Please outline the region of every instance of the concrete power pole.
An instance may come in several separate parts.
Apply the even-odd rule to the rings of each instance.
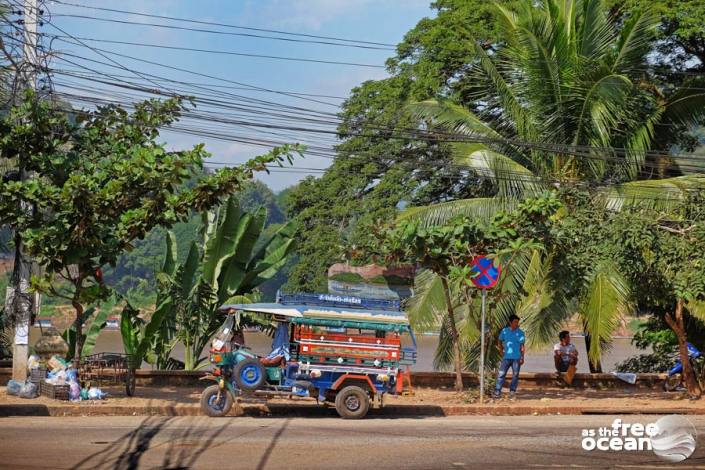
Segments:
[[[5,303],[5,313],[14,319],[15,327],[13,354],[13,380],[24,381],[27,377],[27,365],[29,346],[29,331],[32,312],[34,295],[29,290],[32,271],[32,262],[25,253],[23,242],[16,232],[15,237],[15,256],[14,267],[11,282],[7,289]],[[36,90],[37,42],[37,33],[38,15],[37,0],[24,0],[24,36],[23,61],[22,68],[18,72],[25,86]],[[20,156],[19,161],[19,177],[24,180],[29,177]],[[31,212],[32,206],[25,203],[24,209]]]

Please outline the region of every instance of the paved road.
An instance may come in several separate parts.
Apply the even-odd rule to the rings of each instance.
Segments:
[[[213,419],[202,417],[112,417],[54,418],[48,417],[0,418],[0,468],[28,468],[126,469],[135,468],[306,469],[329,468],[372,469],[499,468],[561,468],[566,466],[592,468],[660,468],[665,464],[651,452],[586,452],[581,449],[581,429],[612,425],[614,416],[526,416],[522,417],[471,417],[396,419],[371,418],[359,421],[345,421],[334,417],[298,418],[233,418]],[[673,468],[705,467],[705,417],[690,417],[700,434],[699,447],[691,458]],[[624,422],[649,424],[659,417],[624,416]]]

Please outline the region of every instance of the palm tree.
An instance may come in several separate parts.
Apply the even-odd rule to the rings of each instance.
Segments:
[[[474,88],[469,98],[471,110],[448,99],[430,100],[410,105],[411,112],[431,126],[464,138],[452,146],[458,164],[493,182],[497,190],[491,197],[452,201],[431,206],[410,208],[399,217],[419,220],[428,225],[440,224],[458,214],[486,218],[502,209],[511,209],[523,198],[565,184],[598,186],[597,198],[613,210],[628,204],[668,205],[682,200],[690,188],[705,186],[705,179],[700,174],[653,180],[667,176],[670,159],[665,155],[670,145],[673,128],[695,124],[705,116],[705,94],[701,89],[685,87],[667,95],[648,81],[648,55],[652,49],[657,21],[650,13],[633,16],[619,29],[609,20],[602,0],[525,0],[515,12],[496,4],[495,9],[504,42],[489,52],[475,45],[476,60],[469,71]],[[525,316],[529,336],[540,342],[549,341],[560,322],[578,312],[587,334],[590,365],[598,368],[603,345],[609,341],[621,313],[629,309],[630,290],[616,267],[606,262],[597,264],[571,293],[559,279],[572,273],[557,272],[552,253],[543,253],[537,260],[532,271],[519,272],[526,292],[513,306]],[[430,302],[435,296],[420,296],[412,301],[412,311],[444,311]]]

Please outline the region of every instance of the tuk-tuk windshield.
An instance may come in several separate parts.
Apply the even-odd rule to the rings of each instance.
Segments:
[[[215,335],[212,341],[211,345],[214,350],[219,350],[223,348],[226,344],[229,344],[233,337],[234,315],[229,314],[223,324],[219,329]]]

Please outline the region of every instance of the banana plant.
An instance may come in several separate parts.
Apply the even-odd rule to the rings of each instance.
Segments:
[[[113,296],[97,308],[96,306],[90,307],[83,312],[82,322],[85,323],[90,320],[90,324],[87,330],[83,330],[82,336],[83,347],[81,353],[82,358],[91,354],[95,346],[98,337],[107,323],[108,317],[116,304],[116,298]],[[69,346],[69,350],[66,356],[66,361],[70,361],[74,358],[76,339],[77,341],[75,323],[71,323],[73,324],[63,332],[62,336]]]
[[[125,304],[121,314],[120,329],[125,353],[129,355],[130,359],[130,367],[135,369],[141,367],[142,362],[146,359],[151,349],[153,343],[153,339],[160,329],[161,325],[168,316],[172,314],[172,310],[171,299],[166,299],[162,303],[157,305],[155,312],[146,320],[140,314],[140,310],[135,308],[125,298]]]
[[[180,342],[185,346],[184,365],[185,370],[197,370],[206,364],[205,358],[201,356],[203,350],[222,321],[217,308],[226,303],[245,303],[259,300],[257,287],[275,275],[286,263],[295,248],[295,228],[292,222],[283,225],[272,237],[257,248],[266,220],[266,210],[262,208],[251,213],[242,211],[236,198],[232,197],[217,211],[203,214],[201,230],[201,246],[193,242],[184,263],[176,263],[177,244],[171,232],[166,237],[167,252],[164,265],[158,276],[158,299],[169,303],[171,311],[153,341],[153,363],[159,367],[173,366],[174,362],[170,357],[171,352],[176,344]],[[258,324],[256,320],[243,316],[242,325]]]

